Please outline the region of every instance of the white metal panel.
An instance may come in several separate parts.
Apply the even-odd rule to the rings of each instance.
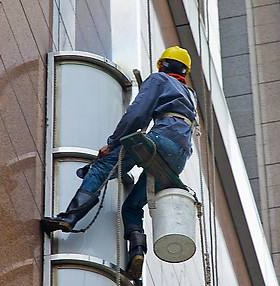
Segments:
[[[106,144],[107,137],[112,133],[116,125],[122,114],[122,89],[120,84],[108,74],[96,67],[84,64],[64,62],[57,65],[56,80],[57,85],[56,92],[56,118],[55,141],[55,146],[71,146],[88,148],[97,150],[101,147]]]

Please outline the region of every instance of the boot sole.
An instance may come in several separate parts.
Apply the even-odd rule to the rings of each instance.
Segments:
[[[133,279],[132,280],[141,278],[142,274],[142,269],[144,260],[144,256],[140,255],[135,255],[132,259],[126,271],[127,274],[129,278]]]
[[[61,221],[50,219],[45,218],[41,220],[41,224],[44,231],[48,233],[50,233],[57,230],[60,230],[64,232],[70,232],[72,231],[72,227],[69,223]]]

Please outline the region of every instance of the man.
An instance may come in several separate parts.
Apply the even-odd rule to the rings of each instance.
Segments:
[[[98,159],[89,169],[84,178],[83,182],[65,212],[59,214],[53,218],[42,218],[42,227],[48,232],[59,230],[70,232],[78,221],[88,213],[99,201],[99,194],[98,190],[117,162],[120,149],[120,138],[148,126],[149,122],[153,119],[154,124],[151,130],[146,136],[156,143],[157,150],[175,173],[179,174],[183,169],[186,161],[192,153],[191,143],[192,125],[185,122],[194,122],[196,118],[196,94],[186,86],[186,75],[191,69],[191,59],[186,49],[176,46],[168,48],[164,51],[157,64],[159,72],[151,74],[142,84],[139,93],[119,122],[113,134],[108,138],[107,145],[100,149]],[[129,254],[129,262],[127,268],[127,273],[133,279],[141,278],[144,255],[147,251],[146,238],[143,228],[143,207],[147,203],[146,188],[146,174],[144,170],[122,206],[122,214],[124,226],[124,238],[130,241]],[[135,164],[129,154],[125,154],[122,164],[124,171],[130,170]]]

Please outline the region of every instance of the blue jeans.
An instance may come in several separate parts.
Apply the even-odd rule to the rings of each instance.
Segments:
[[[143,227],[143,219],[144,213],[143,208],[147,202],[146,189],[146,174],[144,169],[137,182],[123,204],[122,209],[122,215],[124,226],[124,238],[128,240],[129,234],[133,231],[137,231],[144,232]],[[166,137],[159,135],[154,132],[150,132],[146,136],[154,141],[157,147],[157,151],[165,160],[173,171],[177,174],[181,173],[184,167],[186,160],[190,157],[192,150],[190,145],[185,149]],[[120,145],[112,150],[109,154],[99,159],[92,165],[84,179],[80,189],[86,190],[90,192],[96,192],[107,177],[114,166],[117,163],[120,150]],[[129,154],[126,153],[122,162],[123,173],[127,172],[132,169],[135,163]]]

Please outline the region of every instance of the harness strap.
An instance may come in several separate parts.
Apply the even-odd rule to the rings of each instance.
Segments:
[[[183,119],[184,122],[189,126],[190,126],[192,131],[194,130],[194,128],[198,126],[198,124],[197,120],[194,120],[192,121],[187,117],[179,113],[173,112],[167,112],[165,113],[158,117],[158,118],[169,117],[174,117],[178,118]]]
[[[150,212],[151,210],[152,209],[156,209],[155,196],[155,178],[151,173],[147,172],[146,175],[147,176],[146,181],[146,189],[147,199],[149,210]],[[149,167],[157,152],[157,148],[155,142],[149,138],[147,136],[146,138],[152,143],[153,149],[153,153],[151,157],[143,166],[145,168]]]
[[[146,253],[147,251],[146,235],[137,231],[133,231],[130,235],[129,239],[130,243],[129,250],[130,251],[139,246],[141,246],[142,247],[144,252]]]
[[[149,210],[150,212],[151,210],[152,209],[156,209],[155,194],[155,177],[149,173],[147,173],[146,187],[147,199]]]

